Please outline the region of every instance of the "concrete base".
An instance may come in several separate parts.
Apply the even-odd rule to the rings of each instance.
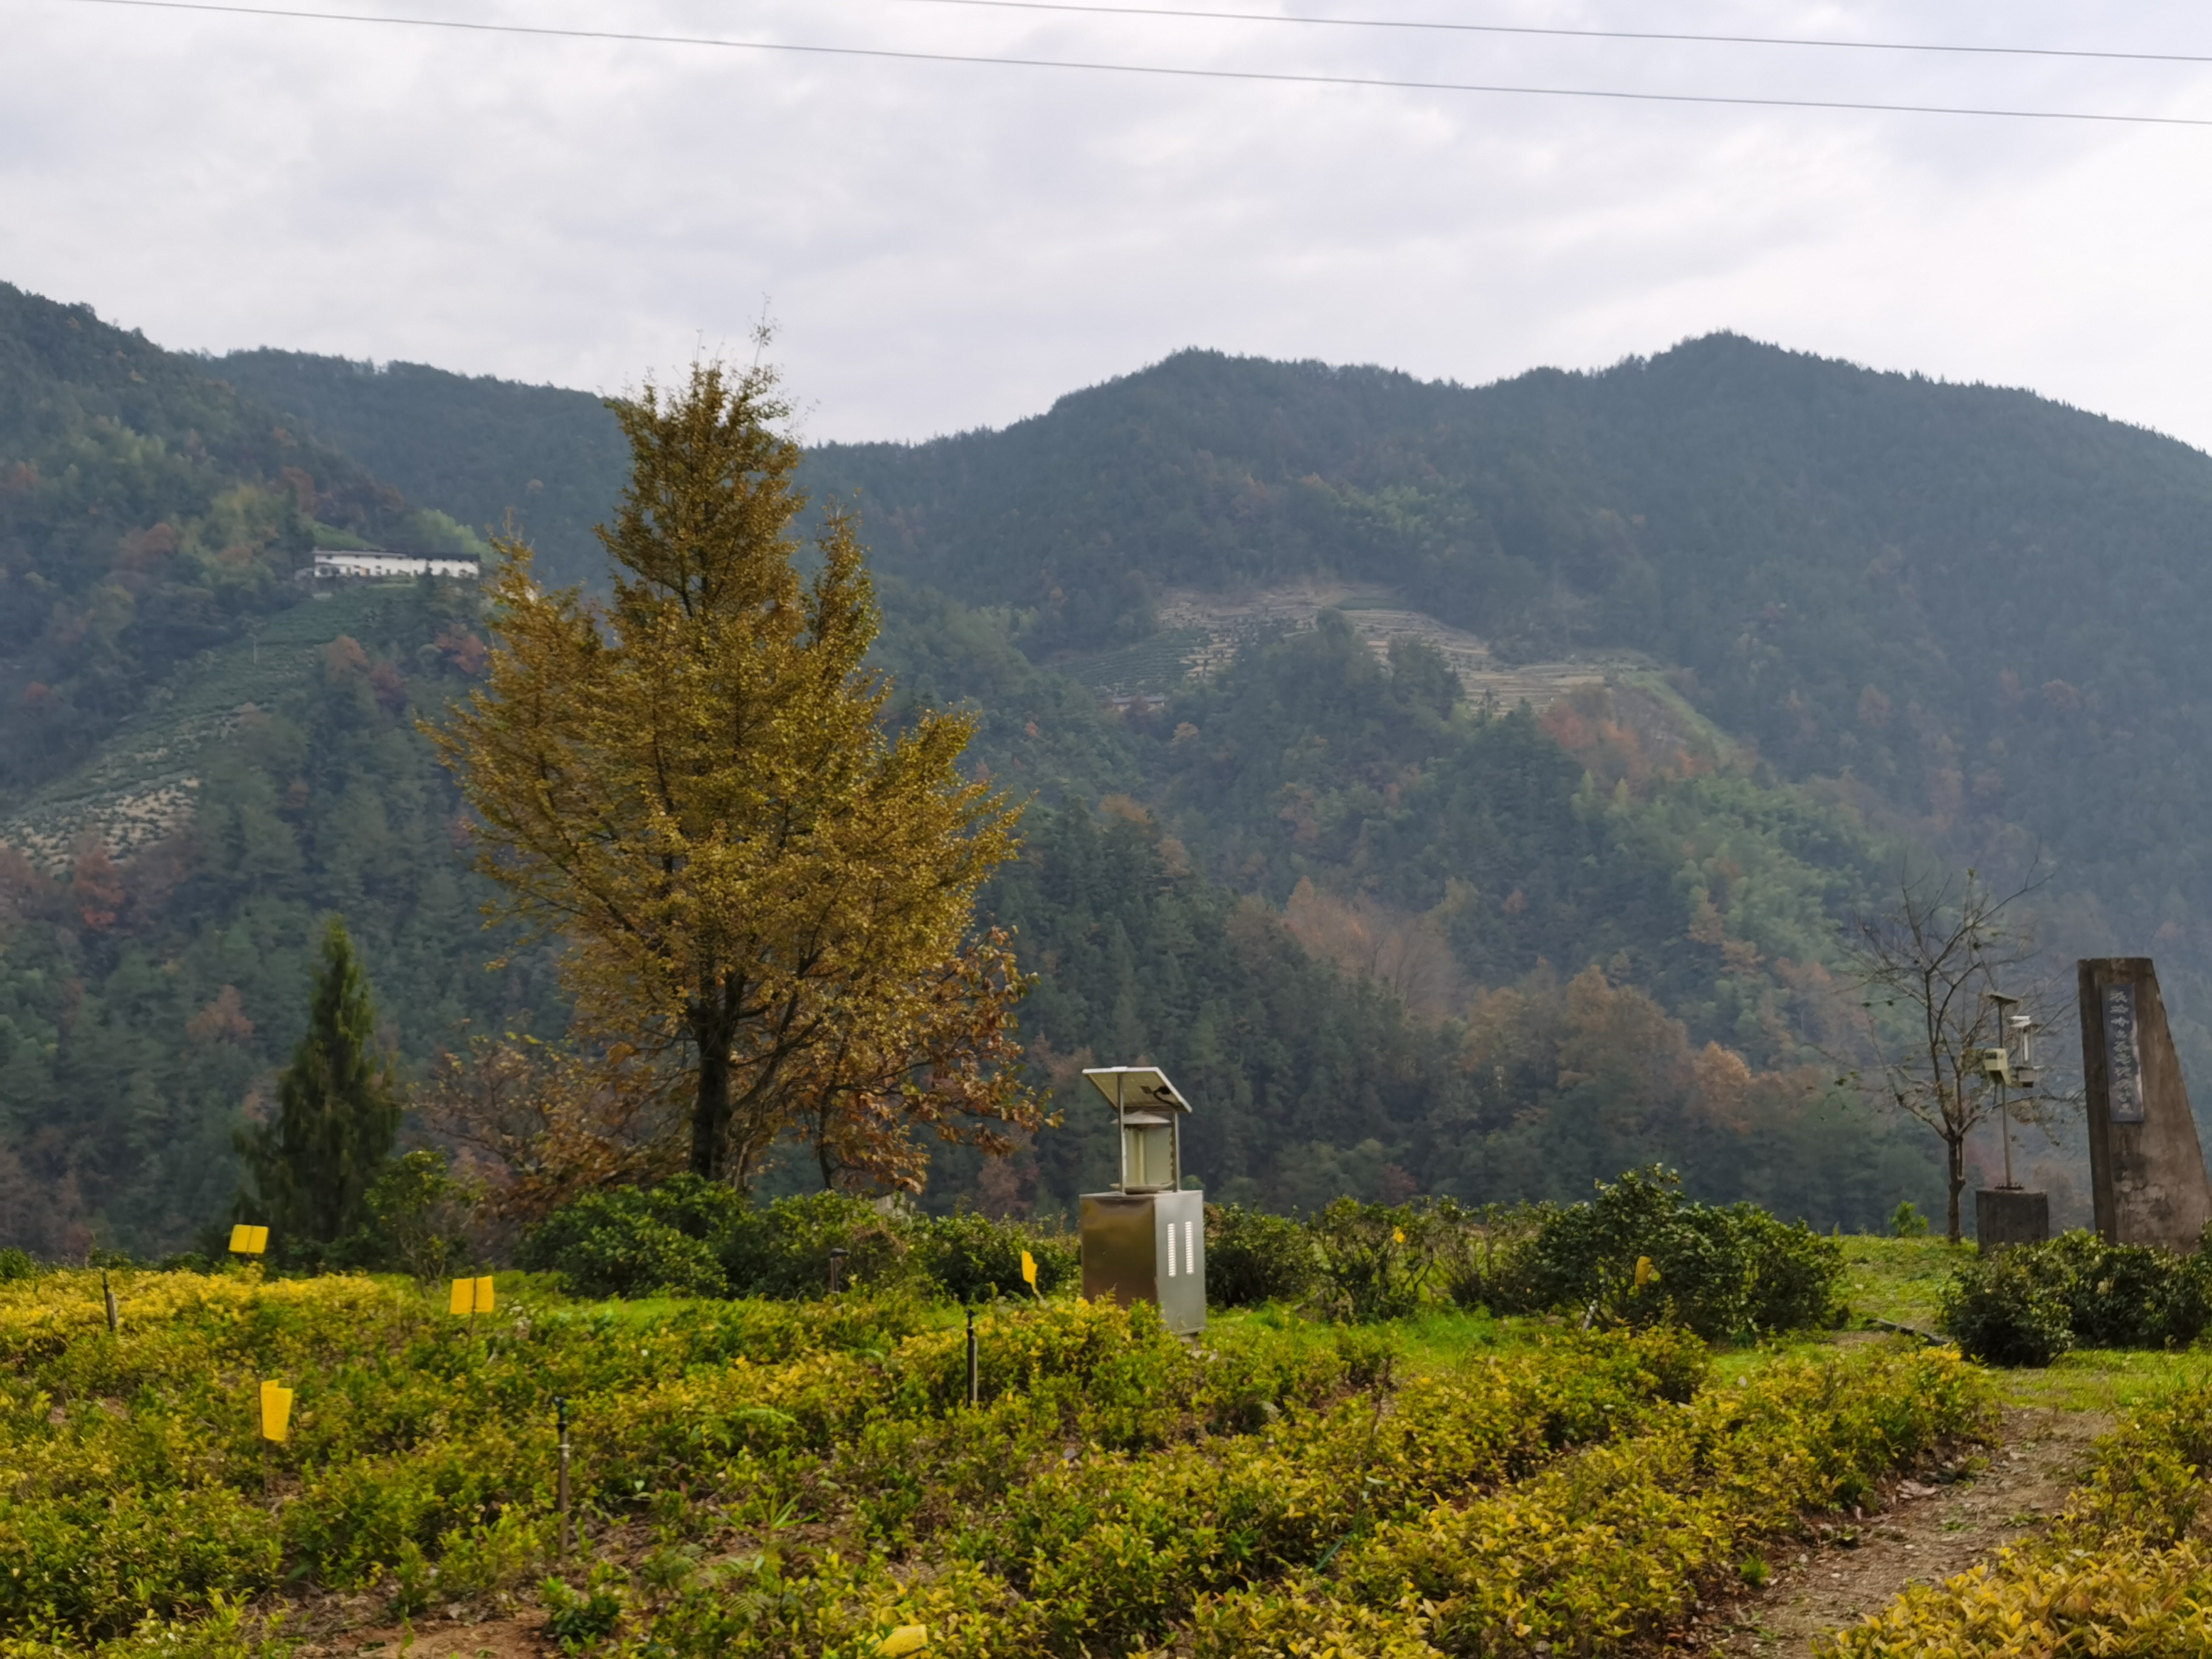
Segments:
[[[1987,1252],[2013,1245],[2045,1243],[2050,1236],[2048,1197],[2045,1192],[2014,1188],[1978,1189],[1975,1194],[1977,1240],[1981,1249]]]

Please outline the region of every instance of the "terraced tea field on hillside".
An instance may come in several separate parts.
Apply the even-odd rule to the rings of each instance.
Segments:
[[[318,653],[339,637],[360,629],[375,608],[406,587],[364,583],[321,592],[266,619],[247,641],[206,653],[168,684],[156,689],[143,710],[125,720],[89,761],[0,819],[0,841],[50,872],[66,864],[75,844],[89,830],[100,834],[112,855],[124,858],[189,823],[198,781],[197,769],[207,750],[234,729],[242,712],[271,704],[313,671]]]

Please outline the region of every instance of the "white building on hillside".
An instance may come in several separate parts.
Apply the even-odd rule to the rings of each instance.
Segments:
[[[362,579],[385,580],[415,577],[425,574],[465,580],[477,580],[480,568],[475,560],[459,557],[400,555],[378,551],[326,551],[314,554],[313,573],[315,580]]]

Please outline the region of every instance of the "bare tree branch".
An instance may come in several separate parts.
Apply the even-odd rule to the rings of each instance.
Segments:
[[[1947,1152],[1948,1236],[1954,1243],[1961,1238],[1961,1196],[1966,1179],[1965,1146],[1972,1132],[1998,1112],[2000,1096],[1983,1078],[1981,1051],[2008,1042],[1995,992],[2016,999],[2035,1029],[2047,1027],[2056,994],[2041,968],[2033,933],[2014,908],[2048,880],[2039,858],[2018,885],[2001,894],[1972,869],[1961,877],[1900,869],[1893,898],[1884,910],[1856,919],[1846,951],[1846,970],[1861,992],[1862,1037],[1871,1061],[1861,1079],[1879,1103],[1918,1121],[1938,1135]],[[2041,1121],[2049,1109],[2032,1099],[2021,1102],[2015,1115],[2023,1121]]]

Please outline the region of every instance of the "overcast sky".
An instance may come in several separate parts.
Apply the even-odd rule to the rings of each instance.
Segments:
[[[738,346],[766,301],[811,438],[910,437],[1007,421],[1185,345],[1387,366],[1475,383],[1541,364],[1595,367],[1719,328],[1882,367],[2026,386],[2212,447],[2212,130],[1241,82],[538,38],[35,0],[0,0],[0,279],[74,301],[178,349],[273,345],[611,390],[682,363],[698,343]],[[818,45],[1432,81],[2212,118],[2212,66],[1524,37],[1074,15],[894,0],[295,0],[302,8]],[[2054,3],[1726,3],[1717,0],[1193,0],[1257,13],[2212,53],[2212,12],[2153,0],[2118,11]]]

